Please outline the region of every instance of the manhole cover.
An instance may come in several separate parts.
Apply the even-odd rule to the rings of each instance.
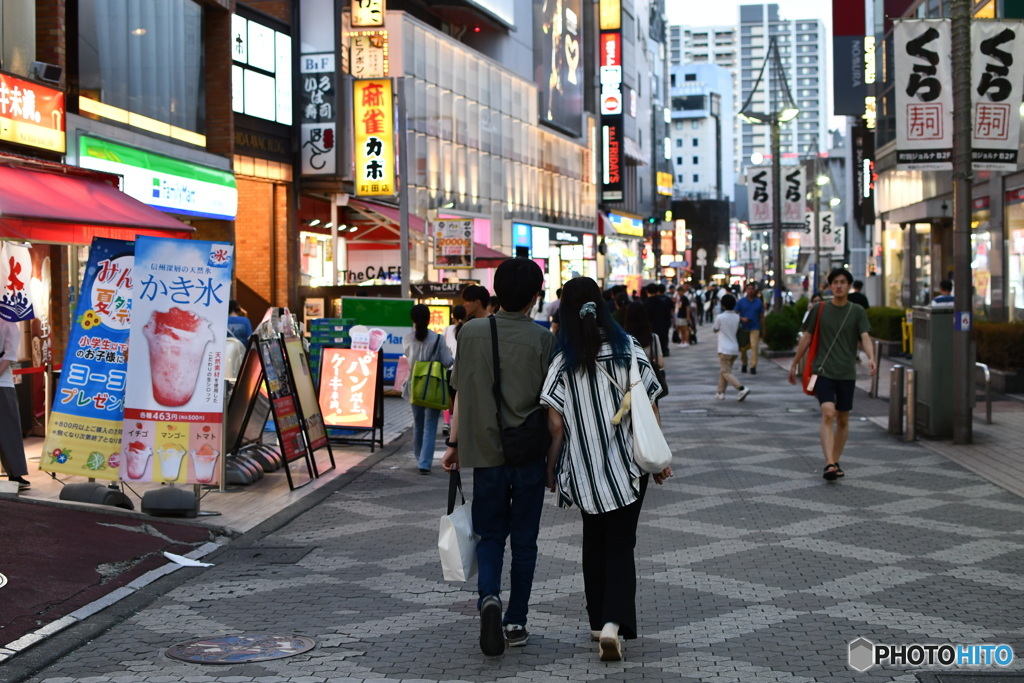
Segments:
[[[183,661],[207,664],[232,664],[265,661],[289,657],[311,650],[317,644],[313,639],[299,636],[278,635],[242,634],[241,635],[202,639],[175,645],[166,651],[167,656]]]

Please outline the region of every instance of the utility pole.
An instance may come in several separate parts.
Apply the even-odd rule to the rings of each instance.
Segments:
[[[773,189],[772,206],[772,264],[774,283],[774,289],[772,310],[779,313],[782,308],[783,269],[782,246],[782,213],[780,124],[777,114],[770,121],[770,137],[772,160],[772,184]]]
[[[953,69],[953,194],[954,214],[953,237],[954,277],[953,390],[953,444],[972,444],[972,398],[974,391],[974,363],[971,355],[972,299],[971,246],[972,161],[971,138],[971,63],[970,14],[971,0],[951,0],[951,31],[953,64],[961,66]]]

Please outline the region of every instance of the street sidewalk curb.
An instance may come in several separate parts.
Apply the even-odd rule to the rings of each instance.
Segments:
[[[181,574],[178,582],[163,586],[153,585],[187,567],[170,563],[152,570],[105,596],[0,648],[0,665],[13,676],[3,680],[13,682],[27,679],[83,643],[98,636],[187,580],[188,574]],[[223,544],[209,542],[184,556],[190,559],[215,560],[227,547],[247,547],[283,526],[353,482],[382,461],[398,452],[409,443],[411,430],[406,430],[389,444],[373,453],[326,485],[316,490],[247,531],[226,540]],[[50,653],[40,655],[37,661],[24,661],[25,652],[46,642],[53,636],[75,627],[85,628],[88,619],[115,605],[127,602],[134,597],[139,604],[126,609],[124,614],[110,617],[78,638],[73,638]],[[17,664],[25,663],[21,671],[11,671],[13,660],[19,654]]]

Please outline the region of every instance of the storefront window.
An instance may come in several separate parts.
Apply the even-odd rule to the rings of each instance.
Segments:
[[[991,275],[990,256],[992,248],[991,234],[989,230],[989,210],[973,211],[971,229],[971,267],[974,290],[972,305],[975,316],[981,319],[988,319],[991,308]]]
[[[0,5],[0,54],[3,70],[21,76],[29,76],[30,65],[35,59],[35,12],[35,0],[4,0]]]
[[[932,265],[931,254],[931,241],[932,225],[927,223],[915,224],[913,232],[908,229],[908,238],[916,240],[913,248],[914,260],[913,275],[916,285],[913,297],[908,292],[904,299],[906,305],[923,305],[929,303],[933,294],[931,274]]]
[[[1008,310],[1011,320],[1019,320],[1024,318],[1024,201],[1018,201],[1012,204],[1008,202],[1005,212],[1008,240],[1008,273],[1007,292]]]
[[[885,279],[885,292],[884,297],[886,305],[898,307],[903,305],[902,293],[904,274],[904,255],[902,243],[903,237],[901,226],[891,225],[884,230],[883,238],[884,250],[883,254]]]
[[[205,129],[205,86],[203,64],[202,7],[191,0],[80,0],[78,14],[79,29],[78,44],[80,93],[82,97],[188,131],[203,133]]]

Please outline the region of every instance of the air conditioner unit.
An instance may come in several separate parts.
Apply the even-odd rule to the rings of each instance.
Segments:
[[[37,80],[48,83],[55,84],[59,84],[63,74],[63,67],[58,65],[44,62],[35,61],[31,63],[30,71],[32,76]]]

